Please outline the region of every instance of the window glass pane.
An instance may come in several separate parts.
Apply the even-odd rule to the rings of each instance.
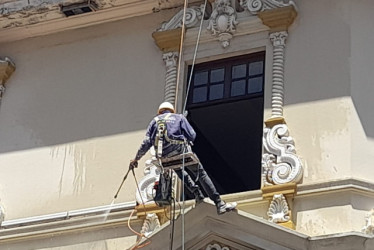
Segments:
[[[221,99],[223,98],[224,88],[224,84],[218,84],[210,86],[210,89],[209,100],[214,100]]]
[[[210,81],[211,83],[220,82],[224,80],[224,68],[219,68],[221,69],[217,69],[211,70]]]
[[[246,68],[247,68],[246,64],[241,64],[243,65],[237,65],[232,67],[232,79],[236,79],[238,78],[245,77],[246,75]]]
[[[196,72],[194,75],[194,86],[197,86],[207,84],[208,80],[208,71],[204,71],[200,72]]]
[[[207,100],[207,87],[201,87],[199,88],[195,88],[193,91],[193,98],[192,102],[195,103],[203,102]]]
[[[262,90],[262,86],[263,78],[261,77],[255,77],[257,78],[252,78],[248,80],[248,85],[249,83],[248,90],[249,95],[250,93],[254,93],[261,92]]]
[[[254,62],[249,64],[249,74],[250,76],[260,74],[264,73],[263,72],[263,61],[257,61],[259,62]]]
[[[231,87],[231,96],[236,96],[243,95],[245,94],[246,82],[245,80],[240,80],[238,81],[233,81]]]

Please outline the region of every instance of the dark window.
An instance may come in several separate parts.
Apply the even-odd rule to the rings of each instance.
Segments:
[[[263,121],[264,73],[264,64],[265,53],[262,52],[195,65],[187,104],[188,118],[197,133],[197,137],[193,147],[219,192],[223,194],[259,189],[261,182],[261,168]]]
[[[203,105],[219,103],[219,102],[231,100],[237,100],[241,98],[247,98],[254,94],[261,94],[263,91],[264,75],[264,53],[257,53],[252,56],[239,57],[202,64],[195,68],[192,80],[188,103],[192,106],[197,105]]]

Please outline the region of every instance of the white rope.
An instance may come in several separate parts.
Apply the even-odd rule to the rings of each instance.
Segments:
[[[186,106],[190,89],[191,82],[195,64],[197,53],[201,35],[202,26],[204,19],[205,12],[207,3],[207,0],[205,0],[201,18],[199,30],[195,47],[191,68],[190,74],[187,87],[186,95],[184,104],[182,114],[185,112],[186,108]]]

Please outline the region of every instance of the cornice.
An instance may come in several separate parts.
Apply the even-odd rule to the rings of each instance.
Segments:
[[[96,11],[73,16],[66,17],[61,11],[57,1],[46,1],[54,3],[37,6],[26,6],[17,10],[0,16],[0,43],[15,41],[32,37],[41,36],[68,30],[85,27],[107,22],[120,20],[128,18],[150,14],[165,9],[174,8],[184,5],[182,0],[163,1],[155,0],[137,0],[133,1],[125,0],[103,0],[99,1],[99,9]],[[0,11],[4,12],[6,8],[4,3],[0,7]],[[80,2],[75,0],[71,2]],[[196,3],[196,0],[191,1]]]

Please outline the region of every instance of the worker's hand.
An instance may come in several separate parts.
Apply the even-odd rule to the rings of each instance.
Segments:
[[[129,165],[129,169],[132,170],[133,170],[133,169],[138,167],[138,161],[136,160],[131,160]]]

